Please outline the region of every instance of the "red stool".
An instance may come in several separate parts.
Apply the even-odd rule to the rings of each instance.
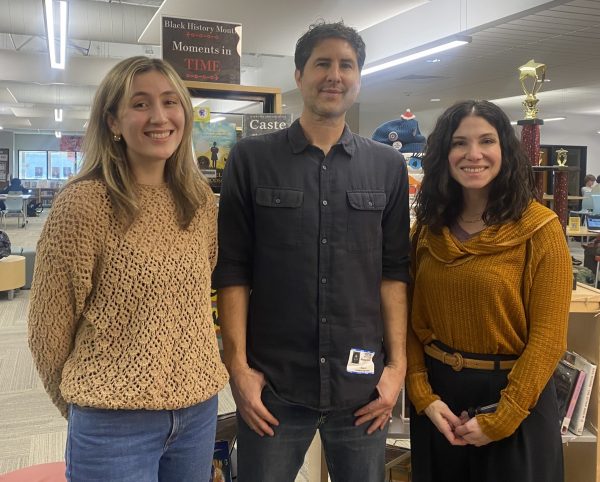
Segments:
[[[0,482],[66,482],[65,471],[65,462],[55,462],[53,463],[40,464],[20,469],[0,476]]]

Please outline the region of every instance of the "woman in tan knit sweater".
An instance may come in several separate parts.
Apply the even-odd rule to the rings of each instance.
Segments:
[[[58,195],[39,241],[29,317],[29,341],[34,360],[47,392],[63,415],[68,418],[67,477],[70,481],[205,481],[209,479],[217,414],[217,393],[228,379],[220,359],[211,316],[210,279],[216,259],[216,209],[212,193],[196,166],[191,152],[192,106],[186,89],[173,68],[161,60],[137,56],[120,62],[107,75],[96,92],[84,144],[84,161],[80,173]]]
[[[533,174],[506,115],[494,104],[484,101],[466,101],[453,105],[441,116],[429,138],[423,163],[424,177],[418,199],[417,222],[413,230],[411,320],[407,346],[408,359],[407,388],[414,410],[411,416],[412,463],[415,482],[538,482],[563,481],[562,449],[555,391],[551,375],[565,349],[572,277],[571,262],[563,231],[555,214],[535,201]]]

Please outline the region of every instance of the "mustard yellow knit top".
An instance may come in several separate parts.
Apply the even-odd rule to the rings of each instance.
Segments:
[[[473,353],[518,355],[518,361],[509,374],[507,386],[502,392],[496,413],[476,416],[484,433],[495,441],[512,434],[529,413],[552,374],[566,347],[566,336],[572,284],[572,267],[570,255],[560,223],[553,212],[533,201],[519,221],[489,227],[464,242],[458,241],[446,227],[440,235],[435,235],[423,226],[419,237],[413,269],[414,280],[407,348],[408,363],[407,382],[409,396],[417,411],[421,412],[438,397],[429,384],[422,346],[436,339],[455,349]]]
[[[113,214],[105,186],[101,181],[83,181],[68,186],[57,197],[38,243],[29,314],[29,343],[36,367],[47,391],[63,415],[67,415],[67,403],[110,409],[179,409],[206,400],[216,394],[227,382],[227,373],[220,359],[211,313],[210,287],[211,275],[216,259],[216,208],[212,202],[197,212],[188,229],[182,230],[176,222],[175,205],[168,186],[138,186],[140,215],[124,234]]]

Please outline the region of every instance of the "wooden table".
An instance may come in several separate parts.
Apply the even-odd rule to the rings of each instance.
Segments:
[[[554,200],[554,196],[552,194],[548,194],[544,193],[543,196],[543,200],[546,201],[552,201]],[[570,201],[582,200],[585,198],[582,196],[573,196],[569,195],[567,199]]]
[[[571,230],[568,226],[566,232],[567,237],[595,237],[600,235],[600,232],[590,231],[585,227],[581,227],[579,230],[575,231]]]

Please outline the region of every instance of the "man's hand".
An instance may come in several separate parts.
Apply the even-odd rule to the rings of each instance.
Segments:
[[[424,411],[427,416],[436,427],[445,437],[449,441],[451,445],[467,445],[467,441],[464,440],[458,432],[457,427],[461,426],[462,420],[453,413],[445,403],[440,400],[436,400],[429,405]]]
[[[378,429],[383,430],[390,420],[392,410],[395,405],[404,382],[406,367],[399,367],[385,366],[376,388],[380,396],[358,410],[353,414],[358,417],[355,423],[357,426],[369,421],[373,421],[366,432],[370,435]]]
[[[467,413],[463,412],[460,417],[465,422],[461,425],[456,427],[455,434],[459,436],[468,443],[479,447],[488,444],[493,441],[489,437],[484,434],[478,422],[476,417],[470,418],[469,420]]]
[[[237,370],[231,374],[231,387],[233,396],[240,414],[248,426],[261,437],[265,435],[274,436],[274,432],[271,426],[279,426],[278,420],[270,413],[261,400],[261,394],[263,389],[266,384],[263,373],[248,367]]]

